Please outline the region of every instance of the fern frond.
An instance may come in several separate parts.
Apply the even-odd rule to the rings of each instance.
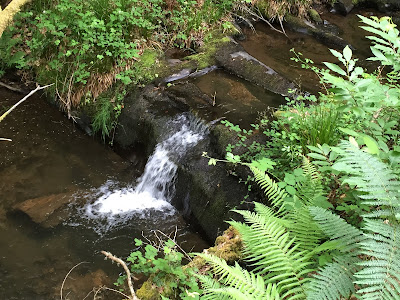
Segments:
[[[344,171],[352,176],[345,181],[357,186],[357,190],[364,193],[359,195],[364,205],[373,206],[376,208],[373,212],[362,215],[365,218],[375,218],[379,217],[389,218],[394,216],[400,220],[400,201],[397,200],[400,198],[400,182],[394,172],[384,163],[374,156],[361,150],[350,143],[346,141],[342,141],[339,146],[344,152],[339,160],[333,166],[336,170]]]
[[[370,232],[365,240],[361,242],[362,253],[372,258],[359,264],[363,269],[354,275],[357,279],[356,283],[363,287],[357,292],[362,296],[361,299],[367,300],[384,299],[400,299],[400,226],[390,224],[381,220],[376,220],[366,219],[364,229]]]
[[[355,290],[353,282],[354,280],[354,274],[356,271],[356,262],[360,260],[351,256],[341,256],[340,260],[328,264],[317,272],[310,281],[309,285],[307,287],[307,300],[329,300],[348,299],[349,297]]]
[[[305,292],[302,285],[308,280],[304,278],[313,271],[310,267],[310,256],[308,251],[298,251],[298,245],[295,245],[295,239],[290,238],[289,234],[284,227],[273,218],[265,218],[255,213],[247,211],[236,211],[241,214],[250,225],[233,221],[227,222],[238,230],[245,245],[244,254],[247,258],[245,259],[256,268],[252,271],[256,272],[264,277],[267,283],[275,283],[282,292],[281,297],[287,299],[305,299]]]
[[[295,237],[296,244],[298,244],[299,250],[304,250],[313,251],[320,243],[324,235],[314,220],[307,206],[303,206],[298,208],[294,208],[287,216],[287,219],[291,221],[287,223],[287,228],[290,232],[291,236]]]
[[[222,287],[218,284],[210,282],[208,279],[204,281],[206,294],[218,294],[222,296],[225,296],[229,299],[250,299],[261,300],[270,299],[272,300],[279,299],[279,295],[276,286],[270,284],[266,285],[263,278],[259,275],[252,272],[251,273],[243,269],[235,262],[235,266],[229,266],[226,261],[216,256],[204,253],[198,255],[207,261],[212,267],[214,271],[214,274],[218,276],[218,280],[226,286]],[[199,277],[200,281],[205,278]]]
[[[285,198],[289,197],[285,190],[280,188],[275,181],[270,178],[266,173],[255,167],[250,165],[249,167],[254,174],[255,180],[264,191],[266,196],[271,202],[271,203],[277,210],[279,214],[284,210],[284,202]]]
[[[322,178],[314,165],[310,163],[307,157],[303,157],[302,169],[307,180],[297,183],[296,190],[297,191],[296,196],[306,205],[311,205],[316,206],[315,202],[319,197],[323,196],[324,192],[322,182]]]
[[[210,276],[203,275],[194,273],[194,277],[195,275],[199,280],[201,284],[203,289],[203,293],[201,297],[202,300],[227,300],[230,298],[226,295],[221,294],[218,290],[224,289],[223,288],[219,282],[215,280]]]
[[[337,242],[339,250],[348,253],[355,252],[352,254],[357,255],[359,247],[358,243],[364,239],[363,232],[355,227],[349,224],[344,220],[338,216],[327,210],[323,208],[317,207],[310,207],[309,210],[314,219],[317,223],[324,234],[332,240]]]

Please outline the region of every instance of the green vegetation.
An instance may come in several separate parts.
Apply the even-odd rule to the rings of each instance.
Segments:
[[[240,14],[263,10],[269,18],[281,17],[288,12],[302,13],[311,4],[310,0],[299,1],[277,0],[272,1],[208,0],[201,1],[167,0],[91,0],[87,1],[69,0],[38,0],[26,5],[23,10],[14,17],[14,21],[0,38],[0,76],[9,68],[25,69],[26,73],[34,73],[35,80],[40,84],[55,83],[50,93],[55,94],[64,110],[70,114],[71,110],[83,104],[95,104],[91,110],[94,121],[94,131],[101,130],[103,137],[109,135],[115,126],[122,103],[112,101],[119,96],[109,92],[105,94],[115,83],[125,85],[133,84],[138,85],[154,80],[158,74],[159,60],[163,50],[172,47],[179,47],[201,52],[191,59],[198,61],[199,67],[204,67],[215,52],[217,44],[214,39],[221,40],[221,33],[228,33],[234,31],[231,13]],[[108,115],[110,111],[118,112],[112,117]],[[121,91],[119,87],[111,90]],[[107,104],[105,98],[112,102]]]
[[[131,265],[131,272],[134,274],[143,274],[151,277],[137,292],[137,296],[141,299],[158,299],[161,297],[164,299],[198,299],[201,291],[195,278],[193,275],[197,269],[190,266],[183,266],[184,254],[178,251],[177,247],[174,241],[170,240],[166,241],[162,247],[150,244],[144,245],[141,240],[135,239],[135,246],[144,248],[144,253],[138,250],[131,253],[127,260]],[[123,285],[126,280],[126,276],[120,276],[118,280],[115,284],[119,286]]]
[[[245,155],[240,156],[228,151],[225,161],[209,157],[209,165],[215,165],[221,161],[248,166],[254,174],[254,179],[266,195],[266,204],[255,203],[255,212],[237,210],[245,222],[229,221],[230,225],[239,232],[244,245],[242,263],[233,265],[210,253],[196,254],[210,266],[195,275],[204,289],[200,299],[333,299],[400,299],[400,246],[398,237],[400,230],[400,212],[399,117],[400,41],[399,32],[389,18],[361,18],[366,30],[375,34],[367,38],[373,40],[372,52],[374,56],[369,59],[391,68],[383,73],[381,68],[371,74],[358,67],[350,49],[346,47],[342,52],[332,51],[344,67],[330,63],[324,63],[328,69],[322,70],[312,67],[312,62],[297,54],[295,60],[316,71],[327,90],[317,98],[312,96],[298,98],[296,102],[282,108],[273,120],[262,119],[255,129],[264,128],[264,133],[270,140],[264,145],[253,145]],[[238,132],[243,148],[247,136],[255,132],[243,130],[231,123],[226,124],[232,130]],[[285,146],[296,147],[292,154],[284,150]],[[276,161],[279,152],[287,158]],[[300,104],[304,100],[310,100],[310,105]]]

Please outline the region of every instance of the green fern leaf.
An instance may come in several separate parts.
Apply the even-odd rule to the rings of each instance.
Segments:
[[[400,201],[397,200],[400,198],[400,182],[394,172],[385,164],[376,157],[359,149],[347,141],[342,141],[339,146],[344,152],[340,154],[341,158],[333,165],[333,169],[348,173],[350,176],[342,182],[356,186],[357,190],[361,192],[359,198],[363,200],[363,204],[369,206],[373,206],[376,208],[373,212],[362,215],[365,218],[389,218],[394,216],[400,220]]]
[[[243,241],[245,245],[244,254],[248,262],[256,268],[253,271],[263,276],[267,283],[275,283],[282,292],[281,297],[287,299],[305,299],[305,292],[302,285],[307,281],[306,277],[308,273],[314,271],[310,267],[310,257],[308,251],[298,251],[298,245],[295,244],[295,239],[291,239],[284,226],[278,223],[274,217],[270,218],[265,218],[255,213],[247,211],[238,211],[251,226],[242,223],[233,221],[228,222],[240,232]]]
[[[390,224],[381,220],[376,220],[366,219],[364,229],[372,233],[366,234],[367,238],[360,243],[363,254],[372,258],[359,264],[363,269],[355,274],[357,284],[363,286],[358,292],[363,300],[388,299],[400,299],[400,226]]]
[[[359,247],[358,243],[364,239],[363,232],[355,227],[349,224],[338,216],[323,208],[317,207],[310,207],[309,210],[314,219],[317,223],[324,234],[332,240],[336,241],[338,246],[339,250],[343,252],[348,253],[354,252],[354,255],[357,255]]]
[[[354,280],[354,274],[356,270],[355,266],[359,259],[349,256],[341,256],[339,260],[328,264],[318,271],[316,275],[314,275],[307,287],[307,300],[329,300],[348,299],[349,297],[355,290],[353,282]]]
[[[290,196],[282,189],[264,172],[255,167],[250,165],[249,167],[253,173],[256,181],[264,191],[266,196],[271,202],[272,205],[277,209],[278,213],[284,212],[284,207],[285,203],[284,200]]]
[[[207,261],[212,267],[214,271],[214,274],[218,276],[218,280],[226,286],[222,287],[219,283],[214,283],[204,277],[198,276],[204,285],[206,295],[220,295],[220,299],[227,296],[227,299],[250,299],[261,300],[270,299],[272,300],[279,299],[279,294],[276,286],[270,284],[266,285],[263,278],[257,274],[243,269],[235,262],[235,266],[229,266],[226,261],[216,256],[204,253],[198,255]],[[210,300],[214,298],[206,298]]]

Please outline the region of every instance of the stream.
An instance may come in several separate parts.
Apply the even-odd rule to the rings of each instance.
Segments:
[[[69,293],[70,299],[82,299],[95,287],[106,285],[111,287],[121,270],[109,262],[105,262],[99,251],[106,250],[125,258],[134,249],[133,238],[145,236],[151,240],[154,236],[154,231],[159,230],[167,234],[174,233],[177,227],[176,238],[185,250],[199,251],[208,245],[197,235],[191,232],[178,213],[169,203],[173,188],[176,166],[170,159],[171,155],[176,159],[205,135],[205,128],[196,124],[192,125],[184,115],[170,121],[171,132],[157,147],[147,162],[145,157],[137,157],[145,167],[134,168],[109,149],[81,132],[54,107],[50,106],[38,96],[34,96],[19,107],[1,124],[0,136],[12,138],[13,142],[1,142],[0,147],[2,158],[0,165],[1,190],[0,220],[0,299],[59,299],[61,283],[70,269],[79,262],[86,261],[71,274],[64,287],[64,294]],[[71,193],[73,200],[69,208],[71,216],[55,227],[44,228],[34,223],[25,216],[14,212],[12,207],[26,200],[61,193]],[[19,100],[19,96],[2,89],[2,110]],[[110,295],[106,299],[121,299]],[[177,125],[181,130],[173,132]]]
[[[135,249],[132,239],[145,237],[151,240],[156,238],[154,233],[159,231],[175,235],[178,242],[186,251],[200,251],[209,246],[200,235],[194,232],[170,203],[174,193],[174,186],[177,168],[176,162],[207,135],[207,127],[200,121],[184,114],[175,117],[165,124],[165,135],[155,147],[153,153],[147,158],[141,149],[137,149],[131,160],[123,159],[109,148],[83,133],[59,111],[38,95],[34,95],[10,114],[0,125],[0,137],[11,138],[13,142],[0,142],[0,299],[36,300],[47,299],[60,299],[60,290],[65,277],[72,268],[81,262],[66,279],[62,292],[71,299],[93,298],[93,288],[105,285],[111,287],[122,270],[103,258],[99,251],[105,250],[123,258]],[[256,119],[259,113],[271,106],[275,107],[285,102],[283,97],[266,91],[221,70],[217,70],[189,81],[215,102],[206,111],[201,103],[193,110],[207,123],[217,119],[227,119],[245,126]],[[254,33],[249,28],[245,30],[247,38],[240,43],[248,53],[308,91],[317,93],[320,89],[317,78],[309,71],[303,70],[291,60],[290,48],[294,48],[315,61],[319,67],[322,61],[334,61],[327,47],[316,41],[313,37],[290,31],[287,38],[259,22]],[[368,16],[373,12],[356,10],[346,17],[335,15],[323,16],[328,22],[341,28],[341,36],[357,48],[354,52],[364,66],[369,67],[367,62],[369,43],[364,37],[365,33],[359,27],[357,12]],[[69,205],[51,220],[39,214],[44,220],[34,222],[19,210],[26,208],[32,199],[33,203],[46,203],[49,197],[68,197]],[[22,96],[0,88],[0,113],[19,100]],[[105,299],[121,299],[118,295],[109,292]],[[171,90],[180,86],[179,82],[171,86]]]

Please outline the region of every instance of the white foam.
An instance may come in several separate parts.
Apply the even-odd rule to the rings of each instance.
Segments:
[[[195,132],[197,129],[190,129],[187,118],[181,116],[171,122],[176,125],[180,125],[180,129],[176,132],[172,134],[162,142],[157,145],[153,153],[148,160],[143,174],[138,180],[135,188],[116,188],[114,183],[111,181],[106,182],[103,186],[98,189],[96,195],[97,199],[92,203],[87,204],[85,211],[86,216],[92,219],[102,218],[108,220],[108,225],[112,227],[111,223],[118,219],[126,219],[127,216],[132,215],[144,216],[149,211],[164,211],[166,216],[176,211],[170,203],[174,192],[174,182],[177,166],[174,161],[179,160],[191,146],[195,145],[203,136],[203,132]]]
[[[172,210],[173,208],[170,203],[162,199],[157,199],[152,196],[149,192],[141,192],[139,193],[132,189],[121,189],[119,190],[115,190],[112,192],[99,198],[96,202],[87,206],[86,210],[87,214],[92,216],[96,215],[103,214],[119,215],[137,211],[138,212],[150,209],[160,211],[167,209]]]

